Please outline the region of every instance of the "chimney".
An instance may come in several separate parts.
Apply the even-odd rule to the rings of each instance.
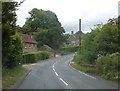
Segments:
[[[81,31],[81,19],[79,19],[79,31]]]
[[[73,33],[75,32],[71,31],[71,35],[75,34]]]

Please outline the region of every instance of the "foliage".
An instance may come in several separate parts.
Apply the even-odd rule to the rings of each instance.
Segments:
[[[49,11],[45,11],[41,9],[33,8],[35,9],[32,9],[29,13],[30,15],[29,19],[28,17],[22,29],[23,32],[25,33],[30,31],[35,32],[34,35],[35,36],[38,43],[38,47],[44,44],[46,44],[55,49],[59,47],[62,43],[63,39],[63,33],[65,32],[63,28],[62,26],[61,28],[61,23],[59,22],[57,17],[56,14],[51,11],[47,10]],[[44,34],[43,35],[43,36],[40,35]],[[44,31],[46,30],[47,32]]]
[[[70,36],[70,34],[64,34],[63,37],[64,42],[67,42],[67,40]]]
[[[101,74],[103,76],[108,79],[118,79],[118,74],[120,73],[118,73],[120,69],[120,65],[119,62],[120,60],[118,60],[118,57],[120,57],[120,53],[115,53],[111,54],[107,54],[106,56],[102,56],[97,59],[97,67],[96,65],[97,69],[97,73]]]
[[[16,40],[18,40],[20,42],[18,37],[17,36],[16,34],[15,36],[16,28],[16,13],[17,7],[23,2],[17,3],[19,2],[2,2],[2,54],[3,66],[9,67],[11,67],[10,65],[8,66],[8,63],[11,63],[12,59],[8,59],[10,58],[10,56],[16,55],[16,52],[14,51],[18,51],[14,49],[13,46],[17,47],[18,44],[16,44],[17,42],[18,41],[14,41],[14,43],[12,43],[13,39],[10,38],[14,38],[10,36],[12,36],[16,37]],[[13,61],[15,61],[15,60],[14,58]],[[18,60],[19,62],[19,59],[16,60],[16,61]],[[14,65],[17,63],[12,64]]]
[[[59,50],[62,55],[64,55],[70,53],[77,52],[79,47],[80,46],[68,46],[66,47],[61,47]]]
[[[87,62],[91,64],[95,64],[96,62],[97,57],[101,55],[111,54],[116,52],[120,52],[120,48],[118,44],[119,43],[118,41],[118,37],[119,35],[118,30],[117,28],[118,24],[116,20],[117,19],[111,19],[105,24],[99,24],[94,27],[91,32],[86,34],[82,35],[81,44],[79,54],[79,56],[81,56],[80,60],[81,58],[80,62],[83,61]]]
[[[38,29],[36,33],[35,31],[33,34],[35,37],[36,41],[38,41],[38,45],[37,43],[38,48],[39,48],[45,44],[48,45],[48,43],[49,39],[47,38],[48,32],[48,30],[46,29]]]
[[[5,67],[10,68],[12,68],[18,65],[19,65],[19,64],[22,60],[23,46],[22,38],[19,36],[20,35],[16,33],[16,35],[11,36],[11,39],[10,44],[11,42],[10,51],[10,55],[8,55],[8,59],[10,60],[5,63]],[[18,44],[19,44],[19,45],[18,46]]]
[[[112,18],[114,19],[109,19],[107,23],[105,24],[99,24],[94,27],[91,32],[86,34],[82,35],[81,44],[79,49],[79,54],[74,57],[74,62],[80,65],[83,64],[88,64],[97,65],[96,68],[96,72],[104,77],[108,79],[116,80],[119,79],[118,76],[118,74],[120,74],[118,71],[120,68],[118,68],[120,65],[118,63],[118,58],[120,55],[120,50],[119,43],[118,39],[120,35],[118,27],[118,24],[119,18]]]
[[[34,63],[38,61],[48,59],[50,57],[50,53],[46,51],[40,51],[38,52],[33,52],[26,54],[23,55],[23,63]]]
[[[91,73],[95,73],[96,72],[96,68],[94,67],[86,67],[82,66],[77,63],[71,63],[70,65],[75,68],[86,73],[86,72]]]

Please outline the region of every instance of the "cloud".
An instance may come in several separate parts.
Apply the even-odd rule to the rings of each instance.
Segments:
[[[19,8],[18,12],[17,10],[18,19],[17,24],[21,26],[25,23],[26,19],[25,18],[29,17],[29,16],[28,12],[34,8],[36,8],[46,10],[51,10],[51,11],[55,12],[59,20],[66,31],[70,33],[71,29],[73,31],[78,31],[78,21],[81,17],[82,21],[82,28],[83,32],[90,31],[90,28],[97,24],[102,22],[106,22],[109,18],[113,18],[115,15],[117,18],[118,10],[118,1],[120,0],[26,0]],[[20,0],[15,0],[18,1],[22,1]]]

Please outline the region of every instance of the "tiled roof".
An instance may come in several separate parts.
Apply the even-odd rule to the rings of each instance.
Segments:
[[[38,42],[32,37],[34,36],[30,35],[20,33],[20,36],[22,36],[24,42],[27,43],[32,43],[36,44]]]
[[[42,50],[46,50],[51,52],[55,52],[55,50],[54,50],[50,47],[48,45],[44,45],[39,49]]]
[[[76,38],[73,34],[71,35],[70,36],[67,40],[70,41],[76,41]]]

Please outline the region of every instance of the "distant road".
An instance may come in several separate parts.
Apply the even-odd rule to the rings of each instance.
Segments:
[[[75,54],[70,54],[68,55],[63,56],[56,58],[52,58],[47,61],[40,63],[33,64],[28,66],[29,69],[31,69],[31,71],[20,86],[19,87],[18,89],[116,89],[118,88],[117,84],[113,83],[109,81],[104,80],[100,78],[91,76],[80,71],[73,69],[69,64],[72,59],[73,59],[74,55]]]

